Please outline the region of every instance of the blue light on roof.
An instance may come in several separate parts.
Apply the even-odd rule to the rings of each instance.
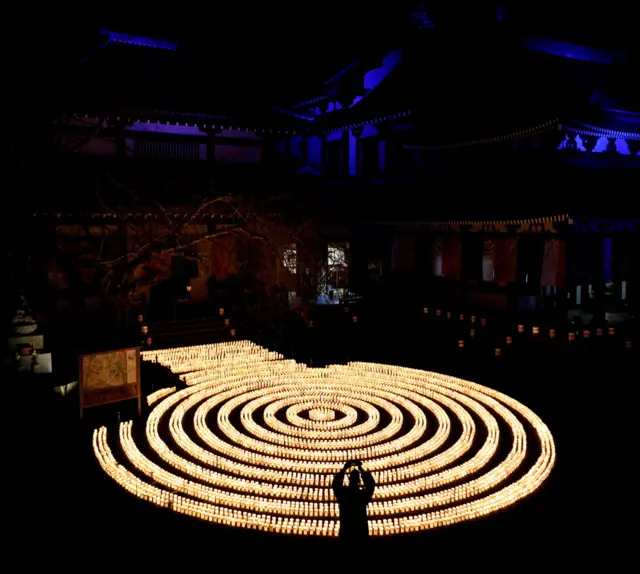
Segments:
[[[599,49],[546,39],[537,37],[528,37],[524,39],[524,44],[527,49],[565,58],[573,59],[608,65],[613,64],[622,54],[606,50]]]
[[[114,42],[126,44],[142,46],[152,48],[174,51],[178,50],[180,46],[179,42],[175,42],[164,40],[154,39],[146,37],[121,33],[107,30],[100,30],[101,34],[106,35],[109,42]]]

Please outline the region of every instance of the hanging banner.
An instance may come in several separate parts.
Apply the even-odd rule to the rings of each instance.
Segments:
[[[443,237],[434,237],[431,247],[432,249],[432,272],[435,277],[440,277],[443,273]]]
[[[482,279],[486,282],[493,282],[495,279],[494,255],[496,240],[494,239],[485,239],[483,246]]]
[[[416,242],[414,237],[408,236],[400,236],[393,239],[391,259],[392,263],[392,270],[409,270],[414,267],[415,259],[415,247]]]
[[[566,260],[565,245],[564,241],[556,239],[550,239],[545,241],[542,265],[541,281],[541,285],[547,287],[564,287],[565,281],[565,266]]]
[[[518,258],[518,238],[497,238],[493,246],[493,263],[494,281],[500,285],[504,285],[516,281]]]
[[[461,274],[461,236],[457,235],[453,235],[443,238],[442,274],[446,278],[460,280]]]

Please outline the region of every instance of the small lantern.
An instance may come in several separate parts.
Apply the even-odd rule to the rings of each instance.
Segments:
[[[452,315],[452,314],[449,310],[446,314],[447,319],[451,319]]]
[[[472,325],[473,323],[477,323],[476,322],[477,317],[475,316],[471,316],[471,321]]]
[[[512,336],[507,336],[505,340],[505,341],[507,345],[511,345],[513,341],[513,340]]]
[[[458,343],[458,347],[460,348],[464,348],[464,340],[459,340]]]
[[[147,337],[146,340],[146,344],[150,346],[152,343],[152,337]]]
[[[429,310],[427,307],[424,307],[423,309],[423,313],[426,314],[428,314]]]
[[[535,326],[533,326],[532,329],[532,334],[534,335],[538,335],[539,333],[539,327]]]
[[[441,316],[442,312],[440,309],[437,309],[436,312],[436,316],[439,317]]]
[[[225,327],[229,327],[230,321],[231,320],[227,318],[225,319],[224,320]]]
[[[517,327],[517,332],[521,334],[523,334],[525,331],[525,326],[523,324],[519,324]]]
[[[143,334],[147,334],[148,332],[148,327],[147,325],[143,325],[141,328],[141,330]]]
[[[236,333],[236,330],[234,329],[230,329],[230,335],[233,337],[235,337]]]
[[[192,288],[192,286],[191,285],[187,285],[186,287],[186,291],[189,292],[191,292]]]
[[[144,318],[142,314],[139,314],[137,317],[138,322],[141,323],[143,322]]]
[[[476,333],[476,330],[472,328],[471,330],[470,328],[470,335],[472,338],[475,337]]]
[[[590,330],[585,329],[584,331],[583,329],[583,338],[587,339],[590,338]]]
[[[553,339],[556,337],[556,330],[554,329],[550,329],[549,332],[549,336],[552,340]]]
[[[358,318],[357,316],[353,316],[352,319],[353,323],[357,323],[358,322]]]
[[[481,326],[484,327],[487,325],[487,319],[484,317],[482,317],[480,321]]]
[[[495,349],[494,353],[496,357],[502,356],[501,355],[501,348],[495,348]]]
[[[598,337],[602,337],[603,335],[603,329],[601,328],[597,328],[596,331],[596,336]]]
[[[571,332],[569,332],[568,335],[568,340],[569,342],[573,342],[575,339],[575,333]]]
[[[220,316],[224,316],[224,308],[219,308],[219,314]]]
[[[464,314],[460,314],[459,316],[459,320],[462,321],[466,320],[465,319]]]
[[[609,327],[607,333],[608,331],[608,335],[615,335],[615,327]]]
[[[632,342],[631,340],[627,340],[626,342],[625,340],[625,349],[629,350],[632,349]]]

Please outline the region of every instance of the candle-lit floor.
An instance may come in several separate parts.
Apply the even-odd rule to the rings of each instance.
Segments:
[[[152,409],[146,421],[121,423],[118,436],[109,436],[104,426],[94,431],[93,448],[102,469],[131,494],[158,506],[214,523],[292,535],[331,536],[338,535],[338,508],[331,489],[332,478],[347,460],[361,459],[377,481],[376,491],[368,509],[370,535],[382,536],[437,528],[486,516],[505,508],[536,491],[548,477],[555,462],[555,445],[549,429],[530,409],[502,393],[474,383],[431,372],[370,363],[353,363],[316,369],[289,360],[246,341],[144,352],[143,359],[159,361],[184,379],[186,389],[160,389],[147,398]]]

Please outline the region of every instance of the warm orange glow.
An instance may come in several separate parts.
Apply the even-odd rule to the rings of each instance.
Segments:
[[[377,490],[368,508],[370,534],[374,537],[443,527],[491,514],[512,505],[541,487],[555,463],[555,444],[547,426],[528,408],[511,398],[487,387],[441,374],[371,363],[354,363],[313,370],[244,341],[142,353],[183,374],[187,388],[158,390],[147,398],[153,407],[147,419],[145,449],[138,448],[131,422],[121,423],[118,436],[109,437],[104,427],[94,431],[93,450],[103,470],[131,494],[172,511],[215,523],[286,534],[336,536],[338,532],[338,508],[331,490],[332,477],[348,459],[360,459],[376,478]],[[118,450],[111,450],[111,440],[120,442]],[[496,459],[499,446],[504,447],[505,454]],[[149,448],[155,453],[152,459],[145,454]],[[209,425],[215,415],[215,432]]]

